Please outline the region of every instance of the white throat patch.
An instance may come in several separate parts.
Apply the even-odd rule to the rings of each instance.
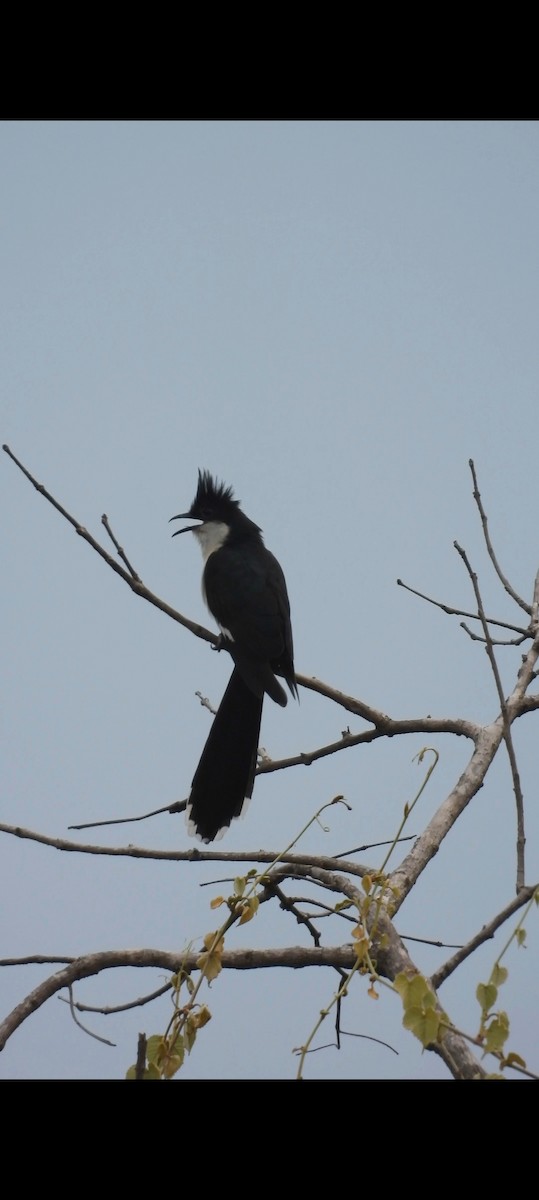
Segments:
[[[218,521],[208,521],[193,530],[194,536],[198,539],[201,549],[204,561],[205,563],[210,555],[222,547],[228,536],[229,532],[229,527],[226,523]]]

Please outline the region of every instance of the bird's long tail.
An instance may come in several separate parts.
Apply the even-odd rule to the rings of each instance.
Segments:
[[[221,836],[233,819],[239,817],[253,790],[263,703],[263,697],[257,697],[247,686],[235,667],[216,715],[194,776],[186,814],[189,833],[197,836],[208,844]]]

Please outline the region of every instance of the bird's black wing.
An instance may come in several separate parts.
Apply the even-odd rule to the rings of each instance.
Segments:
[[[275,671],[284,676],[292,692],[296,691],[294,678],[292,638],[289,601],[283,572],[276,558],[261,545],[259,553],[244,554],[244,550],[226,544],[208,558],[204,573],[204,588],[208,605],[226,637],[230,637],[232,644],[228,647],[248,685],[253,687],[252,671],[255,675],[255,692],[266,691],[280,704],[286,703],[286,696],[273,676]]]

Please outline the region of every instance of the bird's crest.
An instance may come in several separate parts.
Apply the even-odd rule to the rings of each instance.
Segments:
[[[208,470],[199,470],[197,491],[188,514],[203,519],[216,510],[222,513],[228,509],[238,510],[240,502],[234,498],[233,489],[212,476]]]

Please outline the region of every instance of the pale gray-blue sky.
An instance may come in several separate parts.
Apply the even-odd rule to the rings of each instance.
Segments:
[[[452,541],[458,537],[480,570],[488,609],[506,620],[514,614],[486,562],[467,463],[473,456],[503,567],[527,599],[538,565],[537,494],[539,126],[520,122],[5,122],[0,128],[2,183],[0,202],[2,369],[1,439],[98,538],[103,511],[146,584],[191,617],[210,623],[200,596],[200,555],[193,539],[170,540],[169,516],[191,503],[199,465],[231,483],[285,569],[291,595],[297,667],[398,716],[432,713],[489,720],[498,707],[483,651],[441,613],[395,587],[397,577],[449,603],[472,607],[470,588]],[[4,820],[63,837],[71,822],[143,811],[185,796],[209,723],[195,690],[219,701],[229,664],[131,594],[3,457],[0,478],[3,512]],[[62,855],[2,837],[2,956],[149,945],[173,948],[211,928],[210,891],[198,883],[227,872]],[[324,853],[391,836],[419,780],[410,758],[424,743],[420,738],[350,751],[313,767],[259,780],[246,820],[236,823],[222,848],[283,847],[324,800],[341,791],[355,807],[352,815],[332,810],[329,834],[311,830],[304,848]],[[504,762],[467,812],[401,915],[404,933],[464,941],[512,896],[515,833],[510,782]],[[280,973],[270,978],[231,977],[211,989],[212,1020],[186,1068],[186,1077],[288,1077],[296,1068],[290,1048],[301,1043],[333,989],[332,977]],[[28,1021],[0,1058],[3,1077],[118,1077],[133,1059],[137,1031],[158,1032],[167,1007],[95,1026],[119,1043],[113,1051],[85,1038],[55,1000]],[[398,1005],[385,996],[376,1007],[366,999],[345,1016],[346,1027],[393,1042],[400,1058],[361,1041],[313,1057],[311,1077],[429,1077],[446,1071],[401,1034]],[[299,707],[266,705],[262,741],[276,758],[338,738],[345,717],[305,692]],[[505,1004],[516,1020],[512,1047],[526,1053],[534,1029],[539,933],[532,927],[529,948],[515,963]],[[539,875],[539,828],[534,806],[537,737],[531,720],[517,735],[529,812],[529,882]],[[107,844],[188,845],[182,818],[167,817],[100,835]],[[435,809],[465,758],[465,748],[437,739],[442,758],[417,821]],[[88,984],[84,997],[107,1005],[151,988],[121,972]],[[246,928],[246,943],[275,945],[300,939],[296,928],[266,914]],[[446,992],[466,1028],[476,1019],[473,999],[479,963]],[[41,968],[2,974],[4,1012],[38,981]],[[518,650],[500,659],[507,687],[515,674]],[[427,972],[441,960],[427,950],[419,962]]]

